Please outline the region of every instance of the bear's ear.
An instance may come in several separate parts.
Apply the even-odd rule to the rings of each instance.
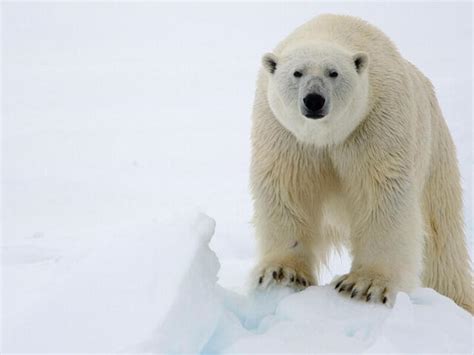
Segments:
[[[353,55],[353,60],[356,70],[359,74],[364,72],[368,66],[369,62],[368,54],[364,52],[360,52]]]
[[[275,72],[277,65],[277,57],[272,53],[266,53],[262,58],[262,63],[265,70],[271,74],[272,74]]]

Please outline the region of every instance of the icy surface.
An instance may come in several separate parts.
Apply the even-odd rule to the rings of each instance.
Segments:
[[[98,246],[86,256],[78,260],[70,270],[45,288],[42,297],[31,306],[15,314],[7,315],[2,350],[6,352],[113,352],[178,353],[327,352],[445,352],[468,353],[472,350],[471,337],[472,317],[448,299],[429,289],[418,289],[410,295],[400,293],[392,310],[382,305],[356,302],[340,296],[331,286],[312,287],[296,294],[288,289],[272,289],[262,292],[252,291],[243,296],[218,285],[219,260],[208,244],[214,232],[215,221],[201,213],[196,216],[144,227],[137,231],[124,231]],[[8,281],[8,267],[5,273]]]
[[[467,238],[472,246],[472,3],[363,2],[359,3],[150,3],[34,3],[2,2],[1,98],[2,102],[2,139],[1,351],[113,352],[118,351],[238,351],[247,352],[340,349],[347,351],[469,351],[472,328],[461,309],[429,290],[416,290],[411,296],[400,295],[395,309],[355,304],[334,296],[329,287],[312,288],[297,295],[285,290],[246,296],[244,285],[255,258],[254,234],[250,224],[252,209],[248,186],[250,119],[255,80],[261,57],[293,29],[317,14],[329,12],[360,16],[377,25],[391,37],[405,57],[419,67],[432,81],[456,146],[463,179]],[[323,284],[350,268],[350,259],[345,254],[333,258],[322,276]],[[197,208],[216,219],[215,237],[206,245],[213,229],[213,221],[182,212]]]

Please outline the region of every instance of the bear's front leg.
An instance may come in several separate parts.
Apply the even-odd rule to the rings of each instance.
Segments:
[[[394,301],[397,291],[403,291],[408,292],[418,285],[422,262],[422,251],[423,235],[421,213],[415,190],[406,179],[396,180],[385,179],[373,182],[371,191],[361,189],[356,197],[359,206],[352,205],[351,248],[353,261],[350,273],[342,276],[334,282],[336,290],[341,294],[368,302],[378,302],[391,305]]]
[[[278,210],[274,206],[264,207],[257,204],[254,221],[258,246],[259,260],[253,271],[251,281],[254,287],[258,289],[264,289],[274,286],[290,287],[296,290],[300,290],[317,283],[315,275],[315,265],[318,265],[314,251],[315,241],[307,224],[297,219],[294,215],[288,214],[285,208]],[[319,217],[313,217],[312,227],[317,223]]]

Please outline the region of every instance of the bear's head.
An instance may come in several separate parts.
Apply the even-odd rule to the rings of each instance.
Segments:
[[[323,146],[340,143],[354,130],[364,117],[367,111],[369,91],[368,74],[368,55],[362,52],[352,53],[341,47],[330,43],[313,42],[287,48],[281,52],[278,56],[272,53],[265,54],[262,59],[263,66],[268,76],[268,101],[271,109],[278,121],[300,141],[318,146]]]

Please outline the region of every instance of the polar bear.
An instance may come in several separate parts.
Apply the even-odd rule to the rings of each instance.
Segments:
[[[258,79],[252,119],[252,142],[251,187],[254,203],[254,218],[259,258],[252,278],[257,288],[279,285],[301,289],[317,283],[317,275],[333,246],[347,245],[353,259],[350,272],[333,282],[339,293],[360,300],[392,304],[397,291],[409,291],[418,286],[430,287],[451,298],[461,306],[472,312],[472,284],[470,260],[463,232],[461,186],[454,145],[430,82],[417,68],[402,57],[392,42],[380,30],[360,19],[348,16],[321,15],[298,28],[277,46],[273,53],[264,54]]]

